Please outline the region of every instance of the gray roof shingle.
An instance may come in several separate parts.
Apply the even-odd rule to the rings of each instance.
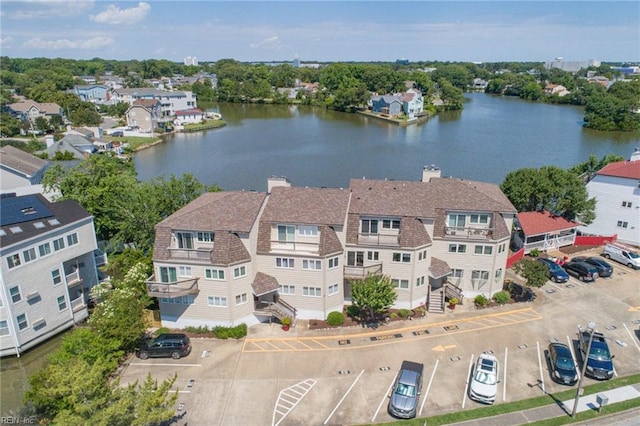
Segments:
[[[31,177],[39,171],[47,166],[48,162],[31,154],[9,145],[0,148],[0,164],[5,167],[9,168],[18,172],[26,177]]]

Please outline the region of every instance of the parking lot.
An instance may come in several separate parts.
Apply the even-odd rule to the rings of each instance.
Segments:
[[[618,377],[640,372],[640,272],[610,261],[614,267],[612,278],[599,278],[595,283],[587,284],[572,278],[565,284],[548,283],[538,291],[535,302],[476,310],[470,301],[443,315],[429,315],[424,319],[395,323],[375,329],[347,328],[337,331],[307,331],[302,323],[287,333],[278,326],[265,324],[251,328],[248,338],[241,341],[221,341],[209,339],[192,339],[193,351],[188,357],[178,360],[165,359],[143,360],[133,358],[123,374],[122,384],[144,379],[149,372],[159,380],[178,375],[173,391],[179,392],[177,412],[181,417],[179,424],[199,425],[282,424],[351,424],[378,423],[392,420],[386,410],[391,387],[403,359],[424,363],[423,387],[418,406],[418,416],[422,417],[483,406],[469,399],[467,389],[472,365],[482,352],[493,353],[499,360],[499,380],[496,404],[524,399],[570,388],[551,381],[545,352],[550,342],[569,344],[575,355],[577,350],[577,326],[592,321],[607,338]],[[590,378],[584,378],[584,386],[594,382]]]

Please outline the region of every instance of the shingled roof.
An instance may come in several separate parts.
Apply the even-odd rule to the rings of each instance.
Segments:
[[[340,226],[344,224],[346,214],[349,204],[350,192],[345,189],[286,187],[273,187],[261,218],[261,222],[299,224]]]
[[[12,170],[26,177],[30,177],[34,175],[39,171],[47,166],[48,162],[31,154],[9,145],[0,148],[0,164],[4,167]]]

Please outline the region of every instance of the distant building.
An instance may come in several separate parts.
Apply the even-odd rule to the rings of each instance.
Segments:
[[[559,57],[552,61],[548,61],[545,63],[545,67],[548,71],[553,68],[557,68],[569,72],[576,73],[582,69],[586,69],[589,67],[598,67],[601,65],[601,61],[593,59],[586,60],[582,61],[564,61],[564,58]]]
[[[409,60],[405,58],[400,58],[395,61],[396,64],[403,65],[407,65],[409,64]]]
[[[300,60],[298,56],[296,54],[296,56],[293,61],[293,67],[298,68],[300,67]]]
[[[184,58],[184,65],[187,66],[198,66],[198,61],[197,57],[193,56],[188,56]]]

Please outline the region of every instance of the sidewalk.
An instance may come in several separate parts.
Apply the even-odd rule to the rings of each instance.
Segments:
[[[455,425],[478,426],[511,425],[519,425],[559,417],[566,417],[570,416],[574,405],[574,399],[565,401],[558,401],[554,404],[530,409],[518,412],[514,412],[490,417],[476,419],[458,423]],[[581,397],[577,408],[577,412],[583,412],[589,410],[598,410],[598,405],[596,399],[597,395],[607,396],[609,404],[620,402],[636,398],[640,398],[640,384],[635,384],[598,393]],[[618,424],[626,424],[631,425],[636,424],[640,415],[640,409],[636,409],[632,412],[637,412],[627,423],[625,418]],[[607,420],[605,424],[613,424],[611,421]],[[602,412],[606,414],[606,405]],[[586,424],[593,424],[591,421]]]

